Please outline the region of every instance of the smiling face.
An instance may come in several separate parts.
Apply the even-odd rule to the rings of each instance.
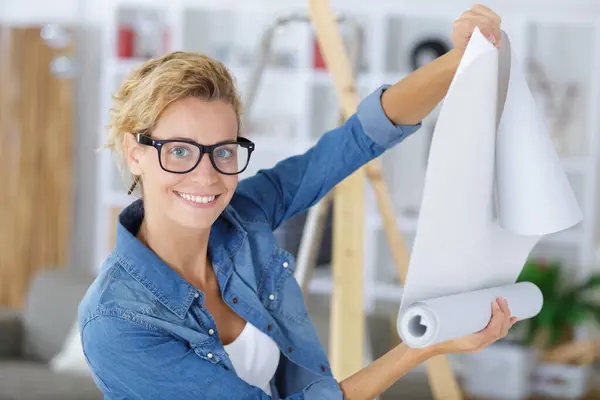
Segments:
[[[164,171],[160,164],[157,149],[152,146],[137,143],[133,134],[126,136],[127,161],[133,174],[142,177],[145,208],[154,213],[158,213],[179,225],[194,229],[209,228],[229,203],[237,186],[239,176],[222,174],[215,169],[208,154],[203,154],[199,163],[192,171],[181,174]],[[189,97],[170,104],[162,113],[151,133],[152,139],[159,140],[181,139],[190,140],[203,145],[212,145],[226,141],[236,141],[238,129],[236,114],[231,104],[218,100],[207,100]],[[192,167],[199,152],[197,147],[183,143],[168,143],[161,150],[162,167],[173,170],[184,170]],[[231,155],[226,146],[214,153],[215,161],[224,160]]]
[[[143,199],[146,219],[150,216],[167,233],[178,226],[195,229],[208,229],[230,202],[237,185],[238,177],[235,173],[238,163],[243,164],[249,154],[245,148],[233,146],[220,148],[212,152],[214,167],[209,153],[203,153],[199,162],[196,166],[201,147],[238,139],[241,115],[241,104],[233,78],[225,66],[220,62],[200,53],[177,51],[147,61],[127,76],[114,96],[114,104],[110,111],[108,147],[124,159],[133,178],[138,182],[136,190]],[[163,140],[186,140],[193,143],[164,143]],[[223,172],[234,174],[228,175],[216,170],[215,165]]]

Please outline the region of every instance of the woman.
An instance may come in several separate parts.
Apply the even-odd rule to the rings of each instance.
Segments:
[[[126,208],[119,217],[116,246],[80,305],[79,316],[84,351],[97,384],[109,399],[259,399],[276,398],[297,399],[364,399],[378,396],[405,373],[436,354],[475,351],[506,335],[513,322],[505,300],[492,303],[493,313],[488,327],[479,333],[423,349],[396,348],[356,374],[338,383],[333,377],[328,362],[306,310],[300,288],[293,277],[293,257],[276,245],[273,230],[287,219],[309,208],[346,176],[417,130],[421,121],[444,96],[475,25],[493,40],[500,37],[500,18],[484,6],[475,6],[455,22],[453,36],[455,48],[395,85],[384,86],[363,100],[357,112],[343,126],[326,133],[314,148],[301,155],[291,158],[238,183],[238,174],[247,166],[254,144],[238,136],[241,106],[229,73],[219,62],[197,54],[177,52],[149,61],[131,75],[116,94],[110,127],[109,146],[123,157],[143,197]]]

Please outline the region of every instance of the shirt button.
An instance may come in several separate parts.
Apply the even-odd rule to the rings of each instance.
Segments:
[[[213,358],[213,354],[212,353],[208,353],[207,356],[210,360],[211,359]]]
[[[271,301],[275,300],[275,297],[272,293],[269,297],[269,298]]]
[[[271,331],[273,327],[272,326],[270,323],[268,326],[267,324],[267,331]]]
[[[292,347],[288,347],[288,351],[290,354],[293,350],[293,348]]]
[[[199,293],[196,292],[194,295],[195,298],[198,298],[199,297]]]
[[[209,329],[208,333],[210,334],[208,335],[213,335],[214,333],[214,331],[211,327],[211,329]]]
[[[321,368],[322,372],[326,372],[326,367],[323,365],[321,365]]]
[[[283,266],[284,268],[288,268],[289,264],[286,260],[284,263],[283,261]]]
[[[235,296],[232,300],[233,303],[236,304],[238,303],[238,298],[236,297]]]

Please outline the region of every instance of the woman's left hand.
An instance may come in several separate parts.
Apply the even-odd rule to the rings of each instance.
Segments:
[[[466,353],[477,352],[500,339],[506,337],[508,331],[516,321],[516,318],[512,316],[507,302],[503,299],[496,299],[492,305],[492,316],[487,326],[481,331],[442,343],[433,346],[436,354],[459,353]]]
[[[500,47],[501,29],[501,20],[500,16],[487,7],[476,3],[470,10],[463,13],[460,18],[454,21],[453,26],[452,40],[455,48],[461,52],[465,50],[466,46],[470,39],[475,27],[478,27],[484,36],[493,44],[497,47]]]

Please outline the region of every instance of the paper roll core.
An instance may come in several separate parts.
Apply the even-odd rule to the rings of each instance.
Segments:
[[[403,341],[411,344],[411,347],[421,347],[425,346],[435,338],[437,330],[439,326],[439,322],[434,312],[426,305],[421,302],[411,305],[403,315],[402,319],[399,319],[399,331],[402,333],[400,337],[404,336]]]
[[[416,337],[420,337],[424,336],[427,330],[427,321],[424,321],[424,317],[420,316],[413,316],[408,322],[408,331],[412,336]]]

